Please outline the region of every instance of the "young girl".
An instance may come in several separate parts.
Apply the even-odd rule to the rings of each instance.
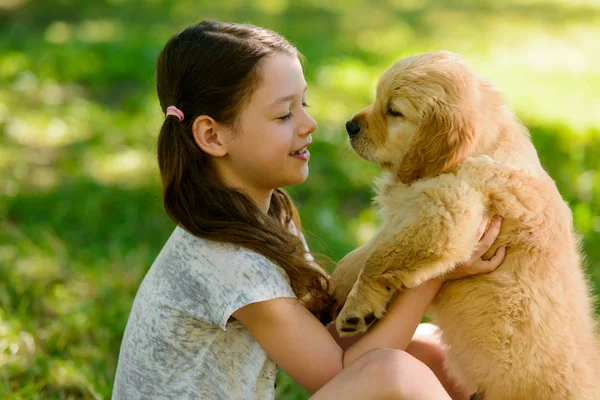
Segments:
[[[122,342],[113,393],[113,399],[274,399],[276,364],[313,395],[313,399],[442,399],[450,397],[431,369],[435,369],[449,390],[465,390],[464,386],[451,385],[443,375],[438,346],[427,346],[427,342],[410,339],[443,280],[434,280],[401,293],[390,303],[388,315],[343,351],[340,339],[313,316],[327,309],[330,299],[327,290],[328,275],[312,261],[300,231],[299,219],[291,200],[280,188],[303,182],[308,176],[309,147],[317,123],[306,113],[306,84],[297,50],[278,34],[255,26],[204,21],[173,36],[162,50],[157,62],[157,90],[161,108],[167,113],[158,138],[158,158],[163,185],[165,209],[177,226],[143,281],[136,296]],[[498,234],[499,222],[497,218],[485,234],[485,219],[479,231],[464,234],[482,237],[471,261],[458,267],[450,279],[491,271],[502,262],[503,250],[487,262],[480,259]],[[423,362],[405,352],[407,348]]]

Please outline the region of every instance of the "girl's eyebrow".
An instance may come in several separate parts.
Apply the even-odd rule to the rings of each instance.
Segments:
[[[274,102],[272,103],[270,107],[289,101],[298,95],[294,94],[291,94],[279,98]],[[306,92],[307,90],[307,86],[306,84],[303,91],[303,96]]]

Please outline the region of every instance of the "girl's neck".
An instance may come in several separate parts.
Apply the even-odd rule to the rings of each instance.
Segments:
[[[239,178],[239,176],[233,172],[223,159],[215,159],[213,162],[213,169],[216,174],[216,177],[227,186],[238,190],[244,193],[252,199],[265,214],[267,214],[270,207],[271,197],[273,193],[274,189],[264,188],[258,187],[251,185]]]
[[[256,190],[250,190],[247,188],[238,188],[250,197],[266,215],[270,207],[271,199],[272,193],[273,195],[273,190],[264,191]]]

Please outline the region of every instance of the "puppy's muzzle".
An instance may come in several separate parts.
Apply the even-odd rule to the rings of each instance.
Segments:
[[[356,136],[360,133],[360,127],[356,121],[354,120],[350,120],[346,122],[346,129],[350,138],[352,138]]]

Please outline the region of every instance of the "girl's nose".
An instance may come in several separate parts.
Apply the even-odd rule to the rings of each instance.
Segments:
[[[316,129],[317,128],[317,124],[315,120],[307,114],[306,113],[306,118],[304,122],[300,131],[300,135],[305,135],[313,133]]]

